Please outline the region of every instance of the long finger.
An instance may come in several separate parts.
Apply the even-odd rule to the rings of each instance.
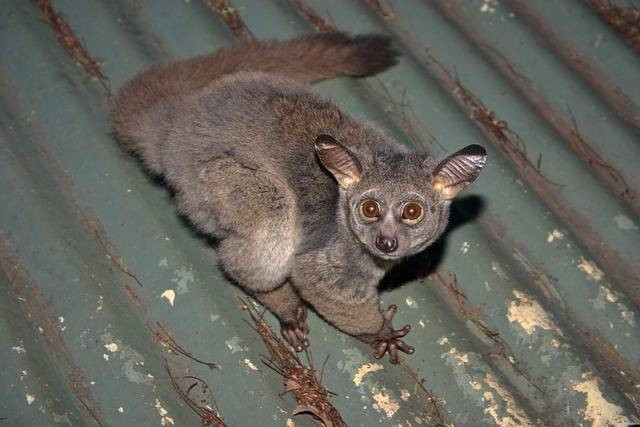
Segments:
[[[384,319],[387,321],[391,321],[397,311],[397,307],[395,304],[391,304],[385,311],[383,315]]]
[[[414,348],[411,346],[407,345],[404,341],[400,340],[397,340],[396,343],[398,349],[408,354],[413,354],[414,352]]]
[[[378,343],[376,347],[375,346],[374,358],[379,359],[384,355],[387,349],[388,343],[385,341],[380,341],[382,342]]]
[[[411,326],[409,325],[405,325],[402,329],[398,330],[394,330],[391,335],[395,338],[403,337],[408,334],[411,330]]]
[[[388,346],[388,350],[390,357],[390,362],[394,365],[398,363],[398,357],[397,346],[395,342],[391,342]]]

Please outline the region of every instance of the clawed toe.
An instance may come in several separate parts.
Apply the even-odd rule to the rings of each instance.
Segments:
[[[308,333],[309,335],[309,328],[306,323],[307,313],[306,307],[302,306],[298,308],[296,315],[296,320],[290,323],[281,323],[281,332],[286,341],[298,352],[302,352],[305,348],[309,346]]]

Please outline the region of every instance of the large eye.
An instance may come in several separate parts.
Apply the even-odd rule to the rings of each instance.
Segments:
[[[380,206],[376,201],[372,200],[365,200],[361,206],[361,213],[364,219],[368,221],[375,221],[379,217],[380,213]]]
[[[402,218],[405,223],[411,224],[415,224],[422,218],[423,214],[423,209],[421,205],[415,202],[411,202],[404,205],[402,213]]]

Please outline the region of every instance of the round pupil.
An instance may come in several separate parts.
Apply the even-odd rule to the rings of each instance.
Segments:
[[[405,206],[403,214],[403,217],[410,220],[414,220],[420,217],[422,210],[422,209],[418,204],[414,203],[410,203]]]
[[[374,218],[378,216],[379,214],[379,210],[378,206],[376,202],[370,200],[363,203],[363,205],[362,210],[365,217],[370,218]]]

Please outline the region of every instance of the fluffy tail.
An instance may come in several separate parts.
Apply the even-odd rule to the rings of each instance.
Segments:
[[[329,33],[309,36],[282,42],[256,41],[239,43],[211,54],[148,69],[124,84],[115,99],[113,115],[114,129],[121,142],[131,149],[138,130],[146,128],[144,123],[146,114],[160,100],[169,98],[177,94],[187,94],[200,89],[222,76],[239,71],[261,71],[284,75],[303,82],[311,83],[339,76],[365,76],[378,73],[395,64],[397,53],[393,50],[389,38],[378,35],[362,35],[351,37],[343,33]]]

